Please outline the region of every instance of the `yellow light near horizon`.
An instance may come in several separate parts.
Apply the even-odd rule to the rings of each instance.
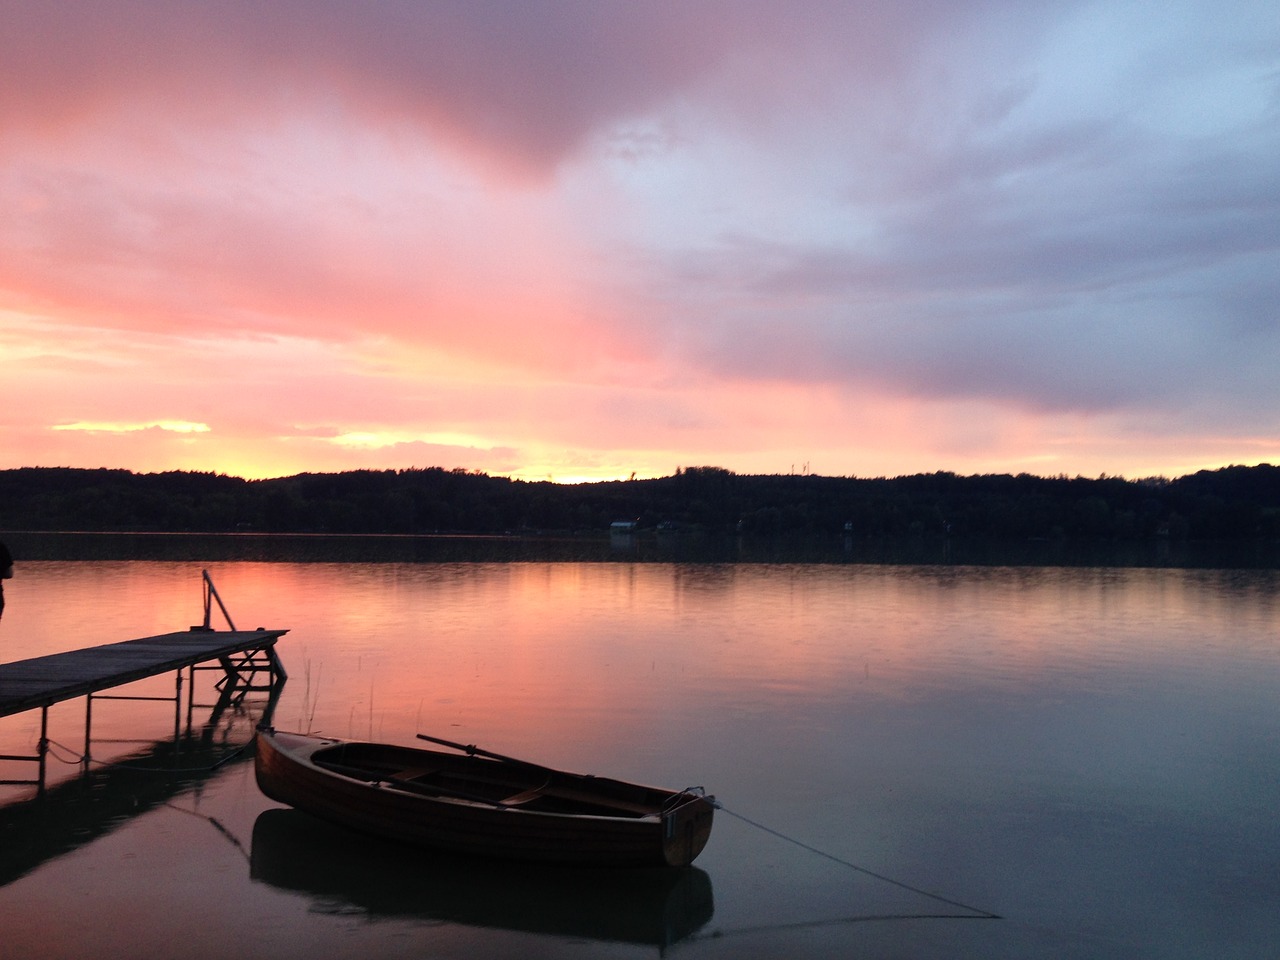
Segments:
[[[207,424],[196,422],[173,420],[163,420],[138,423],[78,422],[67,424],[56,424],[51,428],[56,431],[75,431],[101,433],[131,433],[152,429],[156,429],[178,433],[207,433],[212,431]]]
[[[532,478],[536,479],[546,479],[553,483],[564,485],[572,485],[626,480],[630,477],[613,474],[583,475],[568,475],[550,474],[544,478]]]
[[[183,433],[206,433],[212,430],[207,424],[197,422],[181,421],[159,421],[149,425],[149,426],[172,432]]]
[[[390,445],[395,442],[384,435],[364,432],[351,432],[330,438],[332,443],[342,446],[375,448]]]

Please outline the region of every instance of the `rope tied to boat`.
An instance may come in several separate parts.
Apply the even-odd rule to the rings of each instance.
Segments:
[[[723,803],[711,796],[705,799],[716,809],[774,837],[864,875],[907,891],[962,910],[968,911],[973,919],[1002,919],[1001,915],[917,887],[865,868],[786,834],[725,807]]]
[[[715,806],[714,797],[708,797],[703,786],[691,786],[674,793],[665,800],[661,806],[660,811],[664,816],[682,805],[695,799],[704,799]]]

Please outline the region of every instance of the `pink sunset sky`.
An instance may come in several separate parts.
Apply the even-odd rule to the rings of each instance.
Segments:
[[[1172,476],[1233,463],[1280,462],[1280,20],[1273,2],[1076,2],[1072,0],[682,0],[678,2],[346,0],[0,2],[0,465],[206,470],[253,478],[349,469],[439,466],[558,481],[671,475],[678,466],[717,465],[739,472],[874,476],[926,472]]]

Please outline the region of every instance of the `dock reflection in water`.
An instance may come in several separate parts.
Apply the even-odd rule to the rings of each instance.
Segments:
[[[257,724],[270,722],[283,687],[283,680],[262,700],[246,699],[244,688],[229,684],[222,688],[205,721],[198,727],[190,723],[177,739],[156,740],[128,754],[88,766],[78,761],[79,772],[29,796],[0,802],[0,888],[15,881],[37,867],[95,841],[127,821],[171,801],[184,792],[214,778],[222,768],[250,761]]]
[[[21,799],[0,806],[0,887],[9,884],[45,863],[95,841],[122,824],[168,802],[190,788],[211,779],[224,766],[250,761],[251,732],[239,745],[189,737],[178,743],[164,741],[57,784],[35,799]]]
[[[251,878],[281,889],[307,894],[324,910],[358,909],[372,918],[410,918],[487,928],[654,946],[663,949],[694,934],[712,919],[714,908],[711,877],[700,869],[626,869],[558,867],[435,854],[367,837],[290,809],[270,809],[258,815],[252,835]]]

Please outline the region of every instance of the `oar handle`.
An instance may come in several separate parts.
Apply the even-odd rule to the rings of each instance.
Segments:
[[[483,752],[476,745],[466,745],[436,737],[418,733],[416,738],[426,741],[449,747],[469,754],[473,754]]]

